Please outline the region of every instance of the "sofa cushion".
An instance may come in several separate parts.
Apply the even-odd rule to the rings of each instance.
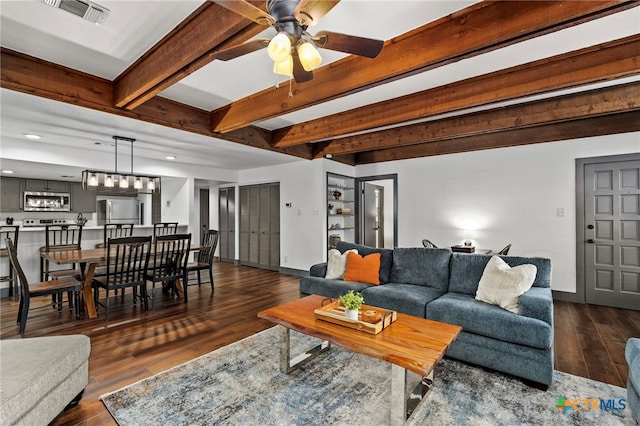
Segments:
[[[366,256],[362,256],[349,250],[348,252],[346,269],[343,280],[348,281],[354,281],[372,284],[376,285],[380,284],[379,276],[380,266],[380,253],[372,253]]]
[[[344,253],[342,253],[336,249],[332,249],[328,251],[327,264],[325,278],[332,279],[343,279],[347,264],[347,259],[348,253],[353,252],[357,254],[357,250],[349,250]]]
[[[448,288],[449,270],[449,264],[451,256],[451,251],[447,249],[429,248],[395,248],[393,255],[393,260],[390,275],[390,282],[412,284],[432,287],[440,290],[446,292]]]
[[[627,342],[625,350],[625,357],[627,361],[629,368],[629,374],[628,378],[636,390],[640,391],[640,338],[630,338]]]
[[[448,291],[456,293],[461,293],[475,296],[481,278],[487,263],[491,257],[483,254],[475,254],[455,253],[451,256],[450,269],[449,286]],[[525,264],[532,264],[536,266],[537,270],[536,277],[533,283],[532,287],[550,287],[551,271],[551,264],[550,259],[546,258],[507,256],[500,256],[508,265],[512,267]]]
[[[339,241],[336,247],[341,253],[351,249],[357,249],[359,254],[363,256],[373,253],[381,253],[381,262],[379,276],[380,283],[385,283],[389,282],[389,278],[393,257],[393,249],[375,248],[343,241]]]
[[[360,291],[372,285],[370,284],[339,280],[332,280],[321,277],[308,276],[301,278],[299,286],[299,291],[305,294],[315,294],[333,298],[337,298],[350,290]]]
[[[519,298],[523,294],[530,288],[535,278],[536,273],[536,269],[535,265],[528,264],[511,267],[498,256],[492,256],[486,266],[479,283],[475,299],[481,301],[499,306],[515,314],[519,314]]]
[[[469,295],[450,292],[431,302],[427,305],[426,318],[451,324],[459,325],[463,328],[463,332],[468,332],[504,341],[542,349],[549,349],[553,342],[553,330],[551,325],[543,321],[511,313],[497,306],[478,301]]]
[[[89,336],[81,335],[69,335],[15,339],[4,339],[0,341],[0,370],[2,377],[2,385],[0,389],[0,404],[2,408],[0,418],[0,424],[13,424],[26,414],[62,384],[87,362],[91,348]],[[88,374],[85,374],[83,386],[78,389],[72,389],[72,396],[68,401],[64,402],[57,413],[51,413],[51,421],[64,407],[88,382]]]
[[[369,287],[363,290],[362,294],[365,300],[365,304],[392,310],[407,314],[424,318],[426,311],[426,307],[428,303],[444,294],[443,291],[430,287],[399,283],[389,283],[382,285]]]

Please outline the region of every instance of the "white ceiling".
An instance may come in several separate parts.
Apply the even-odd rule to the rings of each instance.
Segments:
[[[33,165],[9,160],[3,153],[19,144],[35,150],[53,150],[56,146],[78,148],[92,152],[112,152],[111,135],[136,138],[135,156],[159,162],[167,155],[175,155],[180,163],[231,170],[240,170],[301,160],[289,156],[232,143],[27,95],[3,89],[0,93],[2,119],[0,154],[3,169],[8,165],[33,173]],[[128,1],[100,0],[96,2],[110,9],[110,15],[103,25],[92,24],[66,12],[46,5],[40,0],[0,1],[0,38],[2,46],[111,80],[118,76],[141,55],[202,4],[201,1],[182,0]],[[554,33],[319,105],[256,124],[270,130],[413,92],[519,64],[638,33],[640,29],[640,7]],[[343,0],[309,32],[327,30],[386,40],[470,5],[474,1],[403,1]],[[228,62],[214,61],[163,92],[162,96],[207,110],[212,110],[261,90],[273,87],[276,82],[266,51],[262,50]],[[322,49],[323,66],[345,55]],[[24,132],[43,135],[41,142],[33,142],[23,139]],[[279,89],[286,100],[288,84],[281,84]],[[263,37],[274,30],[267,29]]]

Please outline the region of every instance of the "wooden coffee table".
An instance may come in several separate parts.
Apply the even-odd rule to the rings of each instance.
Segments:
[[[315,318],[314,312],[326,298],[322,296],[313,295],[259,312],[258,317],[280,325],[280,370],[287,374],[309,360],[330,349],[332,343],[358,353],[383,360],[392,364],[391,398],[390,424],[396,425],[405,423],[422,400],[432,383],[434,366],[443,356],[445,351],[460,333],[461,327],[420,318],[400,313],[394,323],[378,334],[375,335]],[[325,341],[321,344],[291,360],[290,352],[290,329]],[[417,388],[408,396],[411,403],[407,403],[407,375],[410,370],[423,378]]]

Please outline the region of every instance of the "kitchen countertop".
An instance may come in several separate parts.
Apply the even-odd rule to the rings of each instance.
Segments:
[[[41,232],[45,231],[45,227],[25,227],[20,224],[20,232]],[[83,231],[92,230],[97,230],[101,231],[105,228],[102,226],[90,225],[83,227]],[[153,229],[153,225],[134,225],[134,229]],[[178,227],[188,227],[188,224],[179,224]]]

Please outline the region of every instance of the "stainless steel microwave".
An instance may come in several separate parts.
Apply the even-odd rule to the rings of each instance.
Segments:
[[[70,211],[70,193],[37,192],[24,191],[24,198],[23,211]]]

